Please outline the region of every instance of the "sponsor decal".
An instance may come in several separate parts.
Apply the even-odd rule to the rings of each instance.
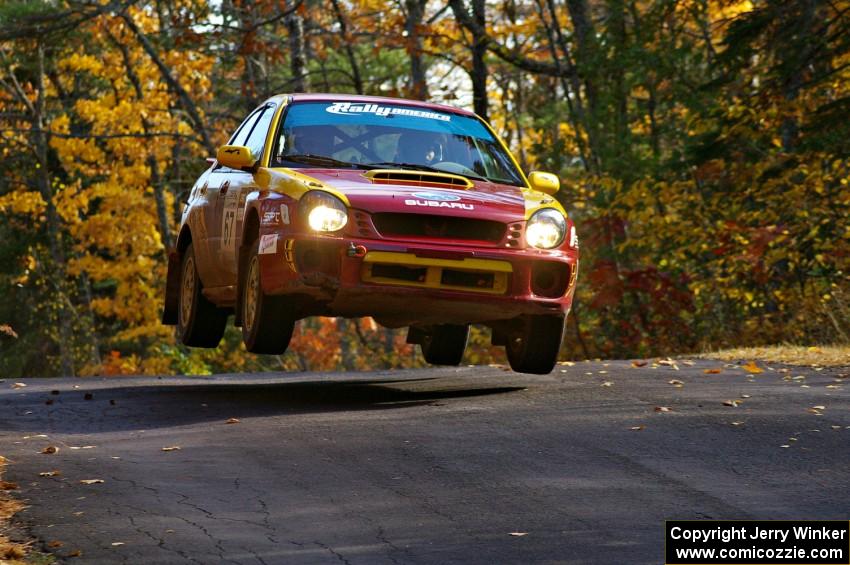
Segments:
[[[381,106],[377,104],[362,104],[347,102],[336,102],[326,108],[326,112],[342,115],[350,115],[371,113],[383,117],[388,117],[396,115],[406,116],[437,120],[447,122],[451,121],[451,116],[435,112],[410,108]]]
[[[281,204],[280,209],[280,216],[282,223],[287,225],[290,224],[290,220],[289,207],[285,204]]]
[[[221,243],[224,260],[235,260],[236,222],[240,206],[240,196],[239,191],[235,191],[220,194],[219,198],[224,199],[223,208],[221,230]]]
[[[579,240],[574,226],[572,226],[570,232],[570,244],[569,242],[570,247],[574,248],[578,248],[579,246]]]
[[[436,201],[440,201],[451,202],[460,200],[459,196],[444,193],[428,192],[418,192],[413,194],[413,196],[419,199],[425,200]]]
[[[433,201],[425,200],[405,199],[404,204],[410,206],[434,207],[469,210],[474,210],[474,205],[458,202]]]
[[[277,234],[267,234],[260,237],[258,253],[259,255],[270,254],[275,254],[277,251]]]
[[[268,211],[263,214],[262,223],[264,225],[276,225],[280,223],[281,219],[281,213],[278,211]]]

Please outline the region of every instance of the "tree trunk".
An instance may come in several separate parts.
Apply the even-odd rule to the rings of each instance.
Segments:
[[[472,48],[472,69],[473,105],[475,113],[484,119],[488,121],[488,106],[487,87],[488,69],[485,59],[487,51],[487,38],[486,33],[474,32]],[[486,0],[472,0],[472,16],[479,30],[486,31]]]
[[[49,248],[53,265],[51,276],[54,280],[54,287],[59,295],[57,302],[59,309],[59,343],[61,372],[63,376],[74,376],[75,372],[74,368],[71,320],[71,304],[66,292],[67,288],[65,277],[66,260],[61,239],[60,219],[55,206],[48,162],[49,140],[45,125],[45,92],[44,48],[39,41],[37,48],[38,68],[36,79],[37,98],[32,110],[32,121],[35,145],[35,150],[39,165],[37,175],[37,180],[41,196],[46,205],[46,214]]]
[[[172,239],[164,188],[159,167],[159,163],[151,152],[146,160],[150,170],[150,182],[153,189],[157,211],[160,236],[166,250],[172,246]],[[133,86],[136,97],[140,102],[144,99],[144,94],[140,80],[133,67],[128,48],[110,33],[109,37],[121,52],[128,78]],[[148,120],[142,116],[143,132],[150,133],[152,129]]]
[[[424,16],[425,0],[405,0],[406,19],[405,24],[407,53],[410,59],[410,83],[407,94],[412,98],[426,101],[429,96],[426,77],[426,71],[422,56],[422,42],[420,34],[420,29]]]
[[[304,31],[303,18],[297,14],[292,14],[286,19],[289,36],[290,60],[290,64],[292,76],[292,92],[306,92],[310,91],[309,78],[306,73],[306,65]]]
[[[357,60],[352,46],[352,42],[348,36],[347,23],[338,0],[331,0],[337,20],[340,26],[340,32],[345,51],[351,68],[352,78],[355,90],[357,94],[364,94],[364,89],[358,61]]]

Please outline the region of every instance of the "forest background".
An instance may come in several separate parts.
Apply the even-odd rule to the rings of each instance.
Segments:
[[[376,326],[372,320],[313,319],[301,322],[289,352],[280,358],[247,354],[234,327],[217,350],[190,350],[176,344],[172,330],[160,324],[166,257],[186,195],[205,162],[251,109],[270,94],[303,91],[346,92],[418,98],[470,107],[491,121],[526,169],[553,171],[562,178],[561,200],[580,228],[582,261],[577,298],[567,328],[562,359],[638,357],[772,343],[849,343],[850,337],[850,2],[843,0],[156,0],[0,0],[0,373],[3,377],[140,373],[154,374],[276,370],[363,369],[422,365],[421,355],[398,332]],[[503,363],[484,329],[475,328],[466,360],[470,363]]]

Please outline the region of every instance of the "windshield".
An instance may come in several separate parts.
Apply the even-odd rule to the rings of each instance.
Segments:
[[[524,186],[521,176],[503,148],[481,121],[474,117],[416,107],[398,105],[328,101],[295,103],[288,107],[278,134],[274,154],[274,166],[299,167],[311,166],[373,168],[405,168],[440,171],[505,184]]]

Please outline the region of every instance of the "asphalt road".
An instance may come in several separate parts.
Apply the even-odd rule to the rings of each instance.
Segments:
[[[352,374],[243,375],[185,378],[129,378],[25,381],[26,388],[0,383],[0,452],[11,460],[4,479],[20,483],[17,493],[30,507],[18,516],[45,548],[63,559],[77,551],[82,555],[71,563],[351,563],[584,563],[621,564],[662,563],[664,519],[850,519],[850,390],[849,369],[814,370],[776,366],[754,375],[729,365],[718,375],[703,372],[724,363],[698,360],[694,365],[632,367],[628,360],[560,366],[548,377],[513,374],[495,366]],[[47,446],[59,447],[58,454],[41,454]],[[62,474],[52,477],[38,475],[55,470]]]

